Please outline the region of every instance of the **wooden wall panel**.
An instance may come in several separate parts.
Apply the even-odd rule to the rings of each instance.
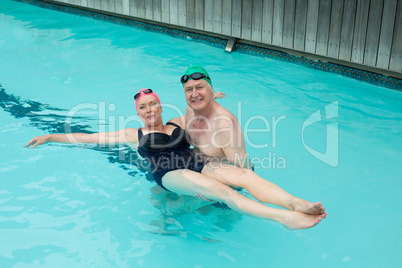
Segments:
[[[273,0],[264,0],[263,3],[263,11],[262,18],[263,16],[262,35],[262,42],[268,44],[272,44],[272,37],[273,17]]]
[[[186,26],[187,17],[186,13],[187,11],[186,4],[187,6],[186,0],[176,0],[178,1],[177,6],[178,4],[177,10],[178,8],[178,25],[182,26]]]
[[[113,1],[108,1],[107,10],[107,11],[112,12],[114,13],[115,11],[115,2]]]
[[[371,1],[369,11],[367,30],[365,50],[364,57],[364,64],[370,66],[375,66],[377,57],[379,37],[380,33],[382,13],[383,7],[383,0],[375,0]]]
[[[170,0],[161,0],[161,16],[162,22],[169,23],[170,23]]]
[[[212,32],[213,30],[213,26],[214,20],[213,16],[214,12],[214,1],[212,0],[205,0],[204,19],[205,17],[204,24],[204,30]]]
[[[204,16],[205,4],[204,0],[195,0],[195,28],[197,29],[204,30],[204,20],[205,22]]]
[[[106,10],[107,8],[108,0],[100,0],[100,10]]]
[[[317,30],[318,26],[318,20],[319,4],[319,0],[308,0],[307,18],[306,29],[305,51],[311,53],[315,53],[316,47]]]
[[[363,63],[364,58],[365,40],[366,42],[367,29],[368,17],[370,0],[358,0],[356,12],[355,28],[353,37],[352,56],[351,61],[357,63]]]
[[[93,0],[93,7],[96,9],[100,9],[100,4],[101,0]]]
[[[402,72],[402,1],[398,1],[397,14],[396,16],[394,32],[393,41],[391,52],[390,66],[389,69],[400,73]]]
[[[129,15],[132,16],[137,17],[138,12],[137,12],[138,10],[136,4],[136,0],[129,0]]]
[[[195,1],[193,0],[187,0],[186,7],[186,27],[195,28]]]
[[[155,19],[153,17],[153,1],[151,0],[145,0],[145,18],[151,20]]]
[[[295,23],[294,44],[294,49],[301,50],[299,51],[304,51],[305,47],[306,22],[307,20],[307,0],[296,0],[296,6]]]
[[[161,12],[161,0],[153,0],[153,16],[154,20],[160,22],[162,21]]]
[[[115,12],[119,14],[123,14],[123,0],[115,0]]]
[[[261,42],[262,38],[262,22],[263,18],[262,16],[263,4],[263,0],[253,0],[252,7],[252,22],[251,39],[254,41]]]
[[[214,1],[213,16],[213,32],[218,33],[222,33],[222,0],[216,0]]]
[[[340,59],[350,61],[351,57],[352,45],[353,39],[354,25],[356,6],[356,0],[347,0],[344,4],[343,20],[341,34],[340,46],[339,57]]]
[[[397,0],[384,0],[384,3],[382,21],[379,44],[377,58],[377,63],[376,67],[382,68],[384,69],[388,69],[389,65],[392,41],[394,26],[396,12],[397,4]]]
[[[127,15],[129,15],[129,0],[123,0],[122,14]],[[94,2],[97,0],[93,0]]]
[[[330,24],[329,39],[327,56],[334,58],[338,58],[339,54],[339,51],[341,35],[344,2],[343,0],[334,0],[332,3],[331,17]]]
[[[296,1],[294,0],[285,0],[284,7],[284,12],[283,33],[283,46],[287,48],[293,48],[294,38],[295,17],[295,7]]]
[[[251,28],[252,8],[252,0],[242,0],[242,6],[241,17],[242,21],[241,26],[241,37],[245,39],[251,40]]]
[[[258,42],[261,42],[262,22],[262,12],[263,0],[253,0],[251,20],[251,40]]]
[[[170,5],[169,3],[170,11],[170,23],[174,25],[178,25],[178,0],[170,0]]]
[[[284,0],[276,0],[274,1],[273,20],[273,27],[272,40],[272,44],[278,46],[282,46],[283,42],[283,25],[284,5]]]
[[[231,35],[232,22],[232,1],[230,0],[223,0],[222,5],[222,34],[227,35]]]
[[[331,18],[331,0],[320,0],[318,19],[317,36],[316,49],[315,53],[320,55],[327,56],[328,46],[329,34],[329,30]]]
[[[145,0],[137,0],[138,15],[136,15],[140,18],[146,18],[145,9]]]
[[[242,1],[240,0],[232,0],[232,26],[231,30],[232,32],[232,36],[237,37],[241,37],[241,33],[242,27],[241,29],[242,19],[241,15],[242,13]]]

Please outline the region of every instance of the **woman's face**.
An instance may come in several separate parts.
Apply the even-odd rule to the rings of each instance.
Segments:
[[[154,96],[150,95],[142,95],[137,104],[137,112],[141,120],[144,122],[145,126],[151,126],[160,121],[162,121],[161,112],[162,114],[162,108],[159,103],[157,99]]]

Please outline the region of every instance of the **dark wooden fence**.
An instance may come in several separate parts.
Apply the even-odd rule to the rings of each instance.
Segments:
[[[262,43],[274,46],[331,58],[386,70],[402,73],[402,0],[52,0],[56,2],[63,2],[84,7],[116,13],[173,25],[186,27]]]

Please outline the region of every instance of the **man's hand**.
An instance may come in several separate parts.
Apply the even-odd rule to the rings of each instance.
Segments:
[[[226,94],[220,91],[218,91],[214,93],[214,98],[217,99],[227,97]]]

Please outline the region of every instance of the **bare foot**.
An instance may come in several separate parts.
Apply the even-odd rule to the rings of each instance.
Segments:
[[[302,199],[296,199],[291,206],[291,210],[304,213],[316,215],[322,215],[325,213],[325,209],[322,205],[321,202],[312,203]]]
[[[305,229],[313,227],[319,223],[320,221],[326,217],[326,213],[319,215],[315,215],[298,212],[292,211],[288,211],[288,212],[282,220],[278,221],[283,224],[292,229]]]

